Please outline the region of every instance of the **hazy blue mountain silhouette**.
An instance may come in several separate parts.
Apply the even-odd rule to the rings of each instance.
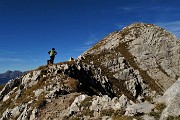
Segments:
[[[8,82],[10,80],[20,76],[24,73],[22,72],[17,70],[13,71],[9,71],[9,69],[7,72],[0,74],[0,84],[4,84]]]

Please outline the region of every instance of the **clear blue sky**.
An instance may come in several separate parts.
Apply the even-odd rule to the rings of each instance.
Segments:
[[[110,33],[116,30],[120,30],[124,27],[132,23],[137,22],[152,23],[164,28],[173,33],[180,38],[180,0],[0,0],[0,74],[8,70],[22,70],[20,71],[30,70],[46,64],[46,60],[50,58],[47,52],[53,47],[55,47],[58,53],[55,60],[56,63],[68,60],[71,57],[77,57],[91,46],[103,38]]]

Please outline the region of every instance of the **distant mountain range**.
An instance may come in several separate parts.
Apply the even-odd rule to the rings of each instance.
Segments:
[[[7,72],[0,74],[0,84],[4,84],[8,82],[10,80],[20,76],[24,73],[22,72],[17,70],[15,71],[10,71],[8,70]]]

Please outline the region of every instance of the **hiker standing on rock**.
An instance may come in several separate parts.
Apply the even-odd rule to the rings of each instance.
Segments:
[[[58,53],[55,51],[55,48],[51,48],[53,49],[48,52],[50,56],[50,60],[48,60],[48,64],[53,64],[54,62],[55,55]]]

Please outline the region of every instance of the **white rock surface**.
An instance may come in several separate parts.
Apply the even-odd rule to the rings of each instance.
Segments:
[[[155,120],[155,118],[151,116],[145,115],[141,118],[143,118],[143,120]]]
[[[69,109],[67,115],[71,115],[72,114],[80,111],[80,103],[88,96],[86,95],[81,95],[77,97],[76,97],[74,101],[68,109]]]
[[[101,97],[97,96],[94,98],[93,97],[92,104],[90,107],[91,112],[92,110],[95,111],[99,111],[107,109],[120,110],[126,108],[129,104],[130,106],[130,103],[125,95],[122,95],[119,99],[116,97],[115,97],[112,99],[106,95],[105,95]]]
[[[149,102],[146,101],[138,104],[129,105],[126,109],[125,115],[129,116],[133,116],[139,113],[143,113],[147,114],[151,112],[151,111],[155,106],[154,105],[149,103]]]
[[[44,89],[39,89],[35,91],[34,92],[35,96],[38,97],[43,91],[44,93]]]
[[[168,89],[167,90],[164,94],[163,97],[162,96],[159,100],[159,102],[163,102],[165,103],[167,107],[163,110],[161,117],[161,119],[159,120],[163,120],[167,119],[168,116],[180,116],[180,78]]]

